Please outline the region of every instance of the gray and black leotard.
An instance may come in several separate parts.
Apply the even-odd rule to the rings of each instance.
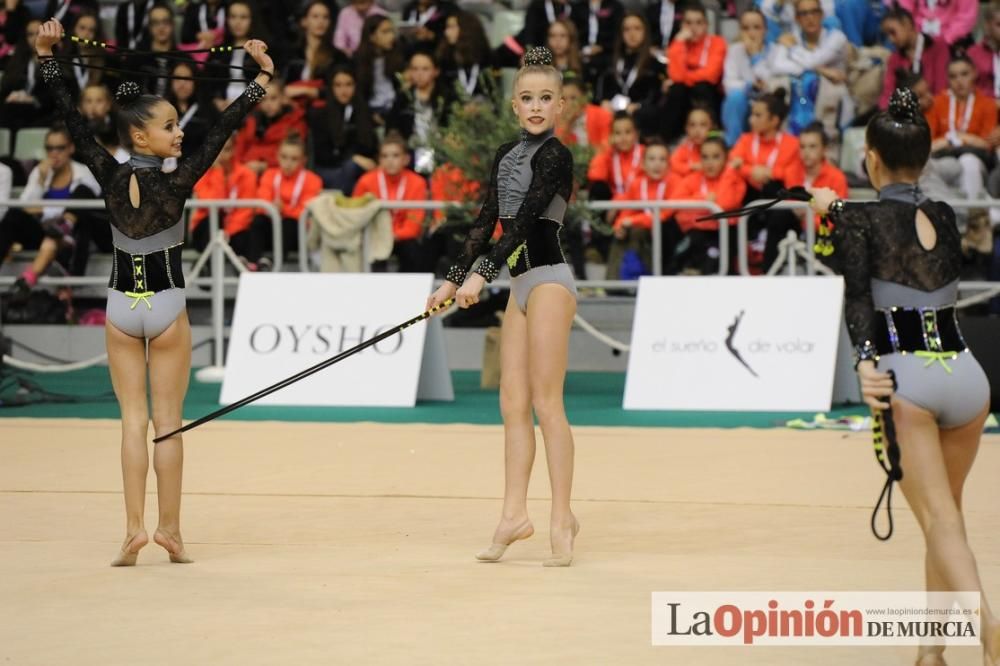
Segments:
[[[558,282],[575,294],[571,273],[562,252],[559,234],[573,187],[573,162],[571,152],[549,131],[536,136],[523,130],[519,141],[503,144],[496,153],[486,199],[465,243],[461,254],[446,276],[449,281],[461,285],[475,260],[485,252],[499,220],[503,222],[503,235],[475,270],[489,282],[496,278],[503,262],[507,262],[513,281],[512,290],[522,310],[526,309],[527,297],[532,287],[543,282]]]
[[[934,414],[941,428],[962,426],[975,418],[989,401],[989,385],[984,371],[968,349],[958,327],[955,309],[961,265],[961,244],[953,210],[946,203],[930,201],[913,185],[893,184],[881,189],[878,203],[846,204],[842,213],[835,217],[834,245],[844,267],[846,291],[845,314],[850,336],[859,360],[876,360],[880,370],[893,370],[898,384],[897,395]],[[928,251],[920,244],[916,228],[916,213],[919,208],[931,222],[937,235],[935,246]]]
[[[135,155],[128,163],[120,164],[98,143],[78,110],[59,64],[53,58],[45,58],[41,67],[42,78],[52,89],[55,102],[75,143],[75,153],[90,169],[101,186],[111,221],[115,248],[114,264],[108,292],[107,319],[117,328],[135,337],[153,338],[163,332],[185,308],[184,279],[181,268],[181,248],[184,236],[183,209],[194,185],[212,164],[226,141],[250,110],[266,93],[255,81],[226,110],[194,153],[181,159],[176,170],[170,173],[161,172],[159,159]],[[134,173],[138,184],[140,204],[136,209],[130,202],[129,183]]]

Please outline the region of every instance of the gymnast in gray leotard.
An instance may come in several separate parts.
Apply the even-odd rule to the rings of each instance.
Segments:
[[[110,377],[120,406],[122,426],[121,456],[126,512],[126,537],[112,564],[118,566],[135,565],[138,551],[149,542],[144,525],[145,492],[149,461],[147,436],[150,417],[157,437],[174,431],[181,426],[182,410],[190,373],[191,339],[185,305],[181,253],[184,230],[181,213],[196,181],[210,167],[225,142],[265,91],[263,86],[273,74],[273,64],[260,40],[248,40],[243,48],[256,62],[262,72],[227,109],[194,154],[182,157],[175,171],[166,174],[161,168],[164,157],[181,157],[182,133],[175,108],[161,97],[142,95],[136,83],[123,83],[116,97],[120,136],[133,155],[127,164],[119,164],[97,142],[80,113],[51,49],[63,36],[63,28],[55,18],[41,26],[35,45],[41,62],[40,74],[49,86],[81,157],[100,183],[111,221],[115,252],[108,292],[106,336]],[[189,563],[180,530],[180,510],[183,451],[181,436],[173,436],[155,445],[153,457],[159,505],[159,522],[152,539],[168,552],[171,562]]]
[[[865,402],[877,411],[889,407],[898,443],[902,476],[899,483],[925,536],[926,554],[922,562],[929,591],[983,591],[974,556],[968,545],[961,508],[962,488],[975,458],[991,398],[987,377],[965,343],[956,316],[956,300],[962,259],[961,244],[953,209],[945,203],[928,200],[916,184],[932,148],[930,132],[913,91],[899,88],[893,93],[888,110],[875,115],[866,130],[866,166],[873,185],[879,190],[879,201],[865,204],[844,203],[826,188],[813,190],[812,208],[832,221],[834,254],[843,272],[845,284],[845,316],[856,353],[858,373]],[[1000,624],[983,595],[981,599],[982,636],[988,664],[1000,663]],[[942,664],[943,644],[920,646],[917,664]]]

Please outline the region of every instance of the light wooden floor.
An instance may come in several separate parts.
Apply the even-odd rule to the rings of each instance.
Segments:
[[[869,514],[884,476],[873,459],[868,434],[766,430],[692,430],[577,428],[576,512],[582,524],[573,568],[547,570],[539,565],[548,552],[548,485],[541,445],[531,491],[536,537],[512,547],[502,564],[479,564],[472,555],[490,541],[502,494],[502,437],[498,427],[216,422],[188,435],[183,532],[195,565],[171,565],[155,544],[141,552],[138,568],[114,570],[107,565],[124,536],[117,421],[3,419],[0,427],[0,665],[157,664],[656,664],[863,665],[912,663],[914,648],[655,648],[650,645],[650,592],[665,590],[919,590],[923,587],[922,538],[899,493],[896,536],[885,545],[868,532]],[[1000,437],[986,437],[965,497],[968,528],[990,596],[1000,606],[1000,505],[997,501]],[[981,665],[976,648],[949,651],[952,665]],[[155,529],[155,485],[151,471],[146,528]]]

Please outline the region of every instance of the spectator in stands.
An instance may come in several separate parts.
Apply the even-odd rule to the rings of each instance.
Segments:
[[[67,40],[60,49],[59,55],[76,59],[74,64],[64,63],[63,67],[68,80],[74,82],[77,94],[89,84],[112,81],[110,85],[114,85],[113,77],[109,77],[104,70],[86,67],[84,63],[104,67],[115,63],[104,56],[108,52],[99,46],[74,42]],[[69,31],[73,36],[86,40],[104,41],[105,37],[100,27],[98,16],[88,10],[79,14]]]
[[[36,283],[39,276],[56,260],[67,266],[74,247],[72,232],[76,214],[56,204],[39,209],[10,208],[0,223],[0,262],[6,259],[13,244],[18,243],[26,250],[39,250],[31,266],[20,275],[11,291],[15,299],[25,299]],[[101,188],[87,166],[72,160],[74,145],[65,126],[55,125],[47,133],[45,139],[45,158],[30,172],[27,184],[20,196],[20,200],[51,199],[93,198],[100,195]]]
[[[498,67],[517,67],[527,48],[534,46],[545,45],[549,27],[556,21],[571,19],[571,3],[567,0],[531,0],[525,11],[524,26],[517,35],[506,37],[503,43],[494,51],[493,62]]]
[[[348,57],[332,45],[333,24],[329,7],[323,0],[311,0],[305,7],[301,21],[300,40],[296,48],[292,50],[283,77],[286,82],[285,93],[290,99],[300,100],[304,103],[318,99],[329,78],[334,66],[348,63]]]
[[[787,171],[785,181],[787,187],[829,188],[835,191],[840,198],[846,200],[848,196],[848,184],[845,174],[825,158],[829,140],[821,123],[815,122],[804,128],[799,136],[800,150],[800,160],[791,164]],[[768,238],[774,236],[779,239],[784,238],[789,230],[797,231],[802,224],[787,226],[788,217],[775,218],[773,226],[768,227]],[[810,211],[796,210],[795,214],[800,223],[805,221],[807,213],[812,217]]]
[[[254,173],[234,159],[235,147],[235,135],[225,143],[214,163],[194,186],[194,199],[230,199],[235,201],[254,198],[257,193],[257,178]],[[257,270],[262,251],[260,240],[252,231],[254,209],[243,207],[220,209],[220,228],[224,231],[228,243],[250,270]],[[208,211],[204,209],[197,209],[192,212],[190,223],[191,241],[196,249],[204,250],[211,239],[210,225],[207,221]]]
[[[404,7],[402,14],[403,23],[407,30],[407,37],[416,49],[434,51],[443,36],[446,25],[447,18],[455,13],[457,9],[454,3],[447,0],[411,0]]]
[[[179,127],[185,132],[182,141],[182,155],[193,154],[198,146],[202,145],[211,127],[217,122],[219,114],[216,108],[207,97],[203,84],[188,78],[171,78],[170,87],[165,97],[177,110]],[[174,62],[171,71],[171,77],[194,77],[196,72],[194,62]]]
[[[16,48],[13,56],[9,59],[0,84],[0,126],[16,130],[22,127],[42,127],[50,125],[55,112],[55,107],[47,87],[42,83],[39,71],[39,64],[33,46],[41,23],[33,18],[26,26],[24,39]]]
[[[98,121],[103,124],[110,124],[111,120],[112,102],[111,94],[106,85],[102,83],[93,83],[85,86],[80,95],[78,104],[81,115],[90,122]]]
[[[321,176],[325,188],[338,190],[344,193],[352,192],[355,184],[361,174],[375,168],[376,139],[371,114],[367,106],[367,100],[357,93],[356,84],[353,72],[347,67],[337,66],[331,78],[330,91],[323,105],[312,107],[306,115],[311,146],[313,170]]]
[[[283,259],[287,259],[290,253],[298,251],[299,235],[299,219],[307,204],[321,193],[323,185],[320,177],[305,167],[306,150],[302,139],[297,136],[290,136],[282,141],[278,151],[278,167],[270,168],[260,177],[256,198],[274,202],[282,218],[281,230]],[[254,220],[252,229],[263,252],[273,254],[273,223],[268,215],[257,215]],[[263,270],[268,270],[273,263],[269,255],[263,254],[258,265]]]
[[[561,18],[554,21],[550,24],[547,34],[546,44],[553,54],[553,65],[565,77],[571,73],[578,78],[583,77],[583,62],[580,50],[579,36],[574,25],[571,20]]]
[[[721,116],[726,140],[729,145],[734,145],[742,133],[746,131],[751,98],[756,94],[766,92],[771,75],[770,66],[771,47],[765,40],[765,21],[763,13],[757,9],[749,9],[739,17],[740,37],[738,41],[729,45],[726,55],[723,80],[726,96],[721,108]]]
[[[885,79],[879,101],[880,108],[886,109],[890,96],[897,86],[896,72],[900,67],[920,74],[930,87],[932,94],[936,94],[947,88],[947,72],[950,55],[948,45],[942,40],[924,34],[918,31],[912,15],[908,11],[897,6],[888,10],[882,21],[882,29],[895,48],[888,61]]]
[[[221,44],[224,38],[224,31],[226,12],[224,0],[190,0],[185,7],[181,31],[181,42],[185,44],[197,45],[200,49],[209,48]]]
[[[651,42],[654,49],[662,58],[661,62],[665,61],[666,54],[669,44],[676,36],[682,27],[683,12],[680,11],[682,3],[677,0],[655,0],[647,5],[645,9],[646,19],[651,31]]]
[[[654,132],[659,122],[657,104],[659,98],[661,83],[656,62],[652,56],[649,32],[643,14],[629,11],[624,17],[612,54],[610,65],[599,77],[595,91],[595,98],[607,110],[613,112],[624,111],[632,115],[643,135],[648,135]]]
[[[623,4],[618,0],[579,0],[571,5],[571,17],[576,26],[580,38],[585,80],[592,85],[596,83],[597,78],[609,65],[613,46],[620,29],[620,25],[625,12]]]
[[[416,172],[428,177],[435,168],[433,138],[438,130],[447,126],[454,96],[449,88],[441,82],[436,62],[431,54],[418,51],[410,56],[403,89],[397,97],[396,103],[387,120],[387,128],[402,135],[414,153],[413,165]]]
[[[633,279],[652,272],[652,226],[655,218],[660,223],[669,217],[669,210],[661,209],[657,217],[653,208],[639,210],[627,209],[618,211],[613,223],[614,235],[606,267],[606,276],[608,280]],[[659,138],[651,138],[645,147],[641,174],[632,181],[626,192],[615,196],[615,200],[644,201],[660,201],[673,198],[673,193],[676,188],[674,180],[668,173],[669,152],[667,146]]]
[[[799,160],[799,143],[796,137],[780,129],[788,111],[785,90],[780,88],[751,102],[750,125],[751,131],[742,135],[730,153],[731,167],[737,169],[747,183],[746,199],[750,201],[762,198],[774,198],[779,190],[786,185],[785,179],[789,168]],[[751,238],[771,226],[780,224],[794,225],[794,215],[788,211],[770,211],[750,217]],[[766,239],[764,254],[765,267],[771,265],[777,256],[779,239],[770,234]]]
[[[398,133],[389,132],[379,148],[379,167],[363,175],[355,187],[353,197],[369,194],[382,201],[427,201],[427,180],[408,168],[409,158],[406,142]],[[397,259],[400,272],[423,272],[426,266],[423,244],[425,211],[421,209],[401,209],[392,211],[392,223],[394,239],[393,255]],[[374,271],[384,271],[387,267],[384,261],[372,266]]]
[[[351,2],[338,13],[334,35],[333,46],[348,56],[353,56],[361,41],[362,26],[367,18],[373,15],[387,15],[386,11],[372,0],[351,0]]]
[[[666,273],[691,272],[709,275],[717,273],[719,266],[719,221],[695,221],[711,211],[683,210],[675,213],[676,224],[665,223],[662,228],[663,258]],[[721,132],[715,131],[709,134],[701,145],[702,170],[693,172],[681,181],[673,195],[675,199],[692,200],[703,200],[713,202],[723,210],[730,210],[739,206],[744,199],[746,191],[746,183],[737,171],[727,166],[727,148]],[[735,235],[737,219],[729,219],[727,227],[730,261],[735,255],[737,245]],[[677,251],[684,234],[689,238],[688,249],[678,255]]]
[[[169,72],[177,56],[169,54],[178,48],[175,36],[175,25],[173,9],[168,4],[156,4],[148,11],[148,25],[145,34],[138,45],[138,49],[145,52],[149,51],[165,54],[161,56],[152,56],[140,55],[127,57],[125,61],[126,69],[143,72],[146,76],[140,77],[130,74],[130,80],[139,78],[138,82],[145,91],[163,97],[170,86]]]
[[[464,101],[478,96],[489,100],[492,90],[489,74],[490,56],[489,45],[482,23],[476,15],[467,11],[457,11],[446,18],[444,36],[437,49],[437,61],[440,66],[444,83]]]
[[[849,45],[845,35],[840,30],[824,28],[822,24],[823,11],[819,0],[793,0],[799,31],[782,35],[775,45],[771,69],[773,74],[790,77],[792,106],[790,110],[788,130],[795,135],[814,120],[821,120],[830,137],[839,137],[839,130],[853,115],[853,105],[843,106],[849,99],[846,85],[847,75],[847,60]]]
[[[839,23],[839,27],[852,44],[857,47],[870,46],[878,44],[882,41],[882,35],[880,29],[880,24],[889,3],[884,3],[879,0],[836,0],[835,13]],[[828,7],[824,6],[824,11],[828,11]],[[832,25],[826,27],[838,27]]]
[[[259,68],[252,58],[246,57],[246,51],[241,48],[235,48],[230,52],[222,51],[210,54],[206,69],[212,76],[238,80],[216,85],[212,95],[214,105],[221,112],[234,100],[242,94],[246,87],[244,81],[250,81],[257,75]],[[222,47],[241,47],[251,39],[262,39],[268,42],[265,29],[261,24],[251,0],[233,0],[227,5],[226,25]]]
[[[1000,22],[1000,2],[995,0],[985,7],[984,13],[983,36],[982,41],[970,47],[967,54],[974,63],[977,74],[976,88],[983,94],[997,99],[1000,105],[1000,66]]]
[[[795,0],[760,0],[756,3],[765,18],[766,24],[765,40],[769,43],[777,42],[783,36],[797,31]],[[834,0],[822,0],[822,5],[825,27],[839,28],[839,22],[835,17],[835,5]]]
[[[565,76],[562,91],[564,104],[563,111],[556,128],[556,134],[565,145],[579,145],[592,147],[595,153],[606,150],[611,132],[613,113],[599,105],[591,103],[586,91],[584,82],[577,76]]]
[[[597,154],[590,162],[587,176],[589,183],[590,200],[608,200],[627,191],[634,179],[640,174],[644,148],[638,141],[638,132],[634,119],[623,111],[615,114],[612,125],[611,146]]]
[[[962,198],[977,199],[984,196],[986,164],[992,161],[991,135],[997,126],[997,107],[994,99],[976,91],[975,86],[976,76],[974,66],[968,56],[963,54],[953,58],[948,67],[949,89],[936,95],[928,118],[932,137],[931,160],[948,185],[960,191]]]
[[[949,2],[938,0],[894,0],[900,7],[909,11],[914,18],[916,24],[921,32],[932,37],[943,39],[949,45],[966,45],[971,43],[971,36],[976,24],[979,8],[977,2],[953,0]]]
[[[72,23],[78,15],[85,11],[89,11],[95,14],[99,14],[100,10],[100,0],[49,0],[41,16],[47,18],[51,17],[57,19],[64,25],[68,25]]]
[[[147,33],[149,12],[154,5],[155,0],[127,0],[118,5],[115,15],[115,27],[114,34],[116,45],[124,49],[136,49]]]
[[[708,34],[707,16],[704,7],[699,4],[684,5],[682,27],[668,49],[668,71],[669,81],[665,82],[666,96],[662,116],[663,137],[669,142],[676,141],[683,133],[683,127],[687,114],[695,103],[705,106],[717,117],[721,104],[721,83],[727,47],[725,40],[718,36]]]
[[[284,94],[284,83],[275,77],[267,86],[267,93],[258,105],[246,118],[243,125],[236,135],[235,146],[235,160],[250,169],[257,177],[267,169],[278,167],[278,151],[284,139],[295,134],[301,141],[306,138],[307,127],[303,109],[288,102]]]
[[[12,57],[17,44],[24,39],[27,25],[31,17],[30,13],[21,0],[6,0],[0,7],[0,69],[6,66],[8,60]]]
[[[716,123],[709,110],[701,106],[695,106],[688,114],[685,127],[685,138],[674,150],[670,159],[670,166],[671,174],[678,180],[686,177],[693,173],[701,170],[701,146],[710,133],[716,129]]]
[[[403,70],[405,63],[402,47],[398,42],[395,28],[391,19],[385,16],[374,15],[367,18],[363,24],[361,42],[355,55],[356,65],[356,81],[358,92],[368,103],[369,110],[374,116],[373,121],[378,125],[384,125],[386,116],[394,105],[397,94],[398,82],[397,74]]]

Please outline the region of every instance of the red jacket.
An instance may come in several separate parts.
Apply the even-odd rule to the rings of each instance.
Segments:
[[[379,168],[363,174],[355,186],[353,196],[357,197],[369,193],[379,200],[400,201],[427,201],[427,185],[425,179],[410,169],[405,169],[395,177],[387,175]],[[393,232],[395,240],[402,241],[420,238],[423,232],[425,211],[421,209],[398,209],[392,211]]]
[[[953,122],[957,131],[961,131],[984,138],[988,138],[990,133],[997,124],[997,116],[996,103],[992,97],[988,97],[975,90],[973,94],[973,107],[968,125],[964,130],[960,127],[965,117],[967,102],[956,102]],[[930,125],[932,140],[945,136],[949,130],[949,120],[950,98],[948,90],[935,96],[933,105],[927,117]]]
[[[588,145],[593,147],[595,151],[601,151],[607,148],[610,136],[613,119],[613,114],[599,105],[588,104],[584,107],[585,125]],[[566,145],[575,145],[579,143],[577,136],[572,127],[560,125],[556,133],[560,140]]]
[[[740,207],[746,192],[746,183],[737,171],[727,167],[717,178],[711,179],[701,172],[693,173],[683,180],[674,195],[675,199],[709,200],[711,195],[714,195],[714,201],[723,211]],[[706,210],[701,211],[695,210],[681,210],[676,212],[676,220],[682,231],[686,232],[694,229],[711,231],[719,228],[717,220],[696,222],[695,219],[712,211]],[[738,218],[729,218],[729,225],[737,224]]]
[[[730,152],[729,158],[731,162],[738,158],[742,159],[742,164],[739,168],[739,172],[750,185],[750,176],[752,168],[760,165],[771,166],[772,172],[772,179],[786,183],[785,178],[786,172],[791,165],[800,162],[799,142],[796,137],[786,132],[778,132],[773,139],[767,140],[759,137],[756,152],[754,146],[756,134],[752,132],[747,132],[742,135]]]
[[[195,199],[231,199],[235,200],[256,198],[257,190],[257,176],[248,168],[234,161],[227,175],[221,166],[212,166],[194,186]],[[226,209],[220,210],[220,220],[227,236],[231,237],[249,228],[256,210],[251,207]],[[190,229],[194,230],[208,215],[207,209],[196,209],[191,216]]]
[[[611,188],[613,194],[620,194],[626,192],[632,181],[642,173],[641,168],[645,147],[637,143],[631,151],[621,155],[612,146],[597,154],[590,162],[587,176],[588,180],[606,182]],[[617,163],[618,169],[614,168]]]
[[[323,185],[321,178],[308,169],[302,168],[290,176],[285,176],[279,168],[269,168],[261,176],[257,192],[257,198],[275,202],[278,206],[282,218],[299,219],[306,205],[322,191]],[[302,181],[300,187],[299,180],[301,175]]]
[[[691,140],[684,140],[672,153],[670,159],[670,170],[672,175],[679,179],[686,177],[695,171],[693,165],[700,165],[701,161],[700,146],[695,145]]]
[[[278,167],[277,153],[281,142],[294,131],[305,141],[307,129],[304,110],[297,107],[286,109],[281,115],[273,118],[261,137],[257,137],[258,116],[255,112],[248,115],[236,137],[235,148],[235,159],[242,163],[261,161],[266,162],[269,168]]]
[[[824,160],[816,177],[807,186],[805,168],[801,161],[790,166],[786,173],[785,183],[786,187],[802,186],[807,187],[825,187],[834,190],[841,199],[848,199],[848,185],[846,177],[841,170]],[[814,216],[814,223],[818,229],[819,221],[819,216]]]
[[[674,193],[678,179],[665,175],[659,180],[652,180],[643,172],[634,179],[626,192],[615,196],[613,200],[636,200],[649,201],[675,198]],[[622,228],[627,220],[632,228],[650,229],[652,225],[652,209],[623,209],[617,215],[614,222],[615,229]],[[668,209],[660,208],[660,222],[668,219],[670,213]]]
[[[702,82],[717,84],[721,83],[727,48],[726,40],[716,35],[707,35],[697,42],[691,42],[674,39],[668,47],[668,76],[673,83],[689,86]]]

